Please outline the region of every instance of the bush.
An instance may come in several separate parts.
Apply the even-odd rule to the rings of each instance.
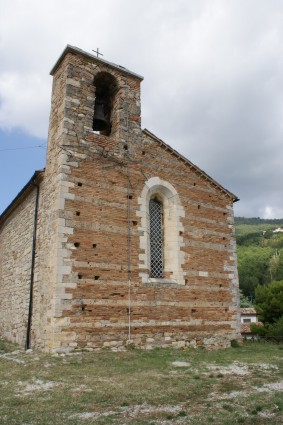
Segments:
[[[275,322],[271,324],[268,323],[263,326],[255,325],[257,324],[251,324],[251,329],[253,333],[262,337],[267,338],[273,338],[279,341],[279,340],[283,341],[283,316],[282,316]]]
[[[258,335],[265,338],[267,330],[265,326],[256,324],[255,323],[251,323],[250,328],[252,333],[256,335]]]
[[[239,348],[241,346],[239,342],[237,341],[239,340],[233,339],[235,340],[231,340],[231,347],[234,348]]]
[[[282,338],[283,341],[283,315],[282,317],[278,319],[275,323],[266,325],[267,329],[267,331],[266,336],[271,337],[278,338]]]
[[[283,281],[275,281],[270,284],[265,286],[257,286],[255,293],[255,300],[256,310],[259,315],[259,320],[265,323],[274,323],[283,316]]]

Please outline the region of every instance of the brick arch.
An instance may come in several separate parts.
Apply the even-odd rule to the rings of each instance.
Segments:
[[[182,252],[183,240],[183,226],[181,220],[184,215],[184,209],[181,204],[179,196],[175,188],[168,182],[157,177],[153,177],[148,180],[145,183],[138,201],[140,206],[137,214],[141,219],[140,249],[141,251],[139,268],[143,270],[140,274],[143,283],[151,282],[154,283],[170,283],[185,284],[184,273],[182,267],[184,263],[184,253]],[[164,225],[164,278],[150,278],[150,246],[149,223],[149,202],[152,197],[156,197],[163,203]]]

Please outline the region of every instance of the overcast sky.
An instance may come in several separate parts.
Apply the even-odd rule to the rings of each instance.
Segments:
[[[0,212],[4,210],[36,170],[44,168],[49,116],[52,78],[48,73],[68,43],[91,53],[97,46],[107,60],[121,65],[145,77],[142,86],[142,125],[181,153],[241,199],[234,206],[235,216],[274,218],[283,218],[283,0],[34,0],[0,0]]]

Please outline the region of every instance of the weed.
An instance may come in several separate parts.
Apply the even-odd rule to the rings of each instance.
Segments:
[[[177,415],[177,417],[186,417],[187,415],[188,414],[184,411],[180,411]]]
[[[282,393],[275,393],[274,397],[274,401],[276,408],[279,412],[283,412],[283,404]]]
[[[233,411],[233,406],[232,406],[228,404],[223,404],[222,408],[228,411]]]
[[[262,405],[258,405],[254,407],[251,411],[251,413],[255,415],[256,414],[262,411],[264,408]]]
[[[233,339],[235,340],[231,340],[231,347],[234,348],[240,348],[241,346],[238,341],[239,340]]]
[[[167,414],[166,417],[166,419],[170,420],[174,419],[174,415],[170,414]]]

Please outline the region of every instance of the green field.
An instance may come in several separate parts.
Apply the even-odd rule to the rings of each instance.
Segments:
[[[0,376],[1,380],[0,409],[0,424],[16,425],[109,424],[192,424],[196,425],[209,424],[259,424],[278,425],[283,423],[283,346],[260,342],[246,342],[243,346],[211,352],[200,349],[194,350],[159,349],[148,351],[131,349],[119,352],[107,351],[99,351],[94,353],[82,352],[65,355],[52,355],[35,352],[29,353],[3,341],[0,344]]]

